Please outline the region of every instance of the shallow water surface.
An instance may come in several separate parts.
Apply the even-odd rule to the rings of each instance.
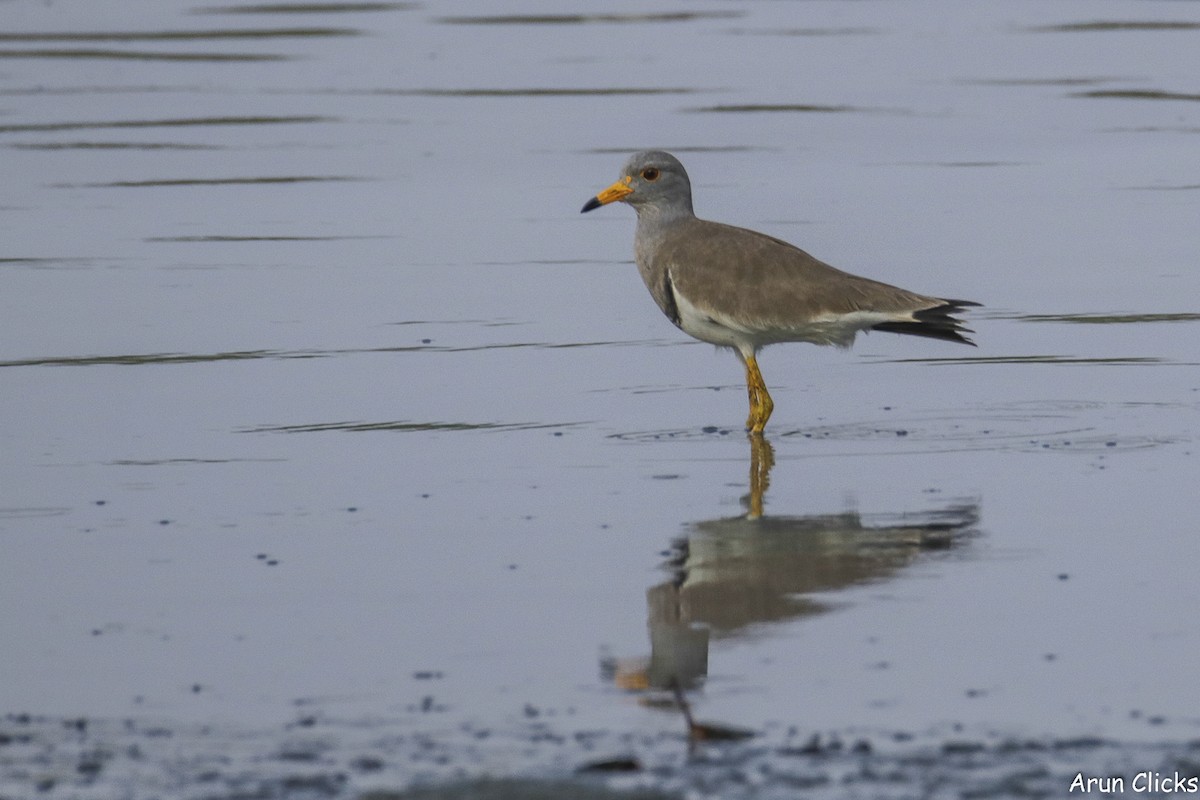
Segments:
[[[1175,2],[937,4],[752,2],[638,12],[612,4],[576,11],[545,3],[98,4],[9,0],[0,39],[0,227],[0,796],[351,796],[461,778],[513,776],[719,797],[838,795],[851,784],[897,798],[937,784],[949,795],[1063,794],[1075,773],[1196,772],[1197,581],[1197,267],[1200,8]],[[764,440],[747,440],[742,369],[731,355],[688,340],[657,313],[632,265],[633,212],[622,206],[578,215],[633,149],[670,148],[689,166],[700,215],[768,231],[848,270],[929,293],[983,302],[970,316],[977,349],[874,333],[849,353],[796,345],[768,349],[759,360],[777,406]]]

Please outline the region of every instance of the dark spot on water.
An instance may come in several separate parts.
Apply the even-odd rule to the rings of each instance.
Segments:
[[[380,758],[372,756],[362,756],[352,760],[350,763],[351,768],[361,772],[372,772],[382,770],[386,763]]]
[[[1102,747],[1106,742],[1099,737],[1079,736],[1081,737],[1058,740],[1054,741],[1052,746],[1056,750],[1093,749]]]
[[[430,680],[441,679],[444,675],[444,673],[438,670],[421,670],[413,673],[413,678],[417,680]]]
[[[164,526],[169,525],[171,521],[168,519],[162,519],[157,523],[161,526]]]
[[[96,502],[95,500],[95,505],[100,506],[101,506],[105,505],[107,501],[103,500],[97,500]]]
[[[607,773],[612,772],[624,773],[642,771],[642,764],[634,756],[623,756],[588,762],[578,767],[576,771],[580,773],[597,772]]]
[[[1057,575],[1057,579],[1061,581],[1065,581],[1069,579],[1069,574],[1064,572]]]
[[[350,513],[354,513],[358,511],[358,507],[349,507],[345,510]]]

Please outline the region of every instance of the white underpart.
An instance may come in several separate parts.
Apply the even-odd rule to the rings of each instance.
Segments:
[[[749,355],[769,344],[793,341],[809,342],[814,344],[850,347],[857,333],[881,323],[892,321],[915,321],[911,312],[891,313],[861,310],[842,314],[827,314],[785,327],[778,327],[765,321],[757,325],[755,320],[738,320],[715,311],[699,308],[677,291],[673,291],[682,329],[694,338],[717,345],[736,348],[744,355]]]

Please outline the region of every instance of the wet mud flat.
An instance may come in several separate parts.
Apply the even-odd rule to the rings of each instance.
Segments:
[[[0,798],[361,798],[367,800],[598,798],[764,798],[819,797],[928,798],[1059,797],[1105,785],[1142,797],[1180,797],[1200,776],[1200,732],[1188,743],[1122,742],[1098,737],[1024,738],[952,724],[929,731],[805,731],[800,725],[776,724],[758,732],[698,723],[691,736],[664,705],[661,726],[636,732],[588,729],[571,720],[572,710],[535,709],[527,704],[498,726],[460,720],[438,725],[436,709],[388,719],[340,720],[304,715],[280,727],[255,730],[217,725],[6,714],[0,724]]]

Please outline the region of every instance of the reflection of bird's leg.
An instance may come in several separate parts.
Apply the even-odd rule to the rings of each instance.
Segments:
[[[761,434],[773,410],[774,405],[757,364],[756,359],[753,353],[743,353],[739,352],[746,367],[746,379],[750,410],[746,425],[747,430],[754,434]]]
[[[774,455],[773,448],[769,441],[762,435],[753,435],[749,437],[751,446],[750,469],[750,492],[748,500],[748,519],[759,519],[763,513],[763,498],[769,486],[769,476],[774,463]]]
[[[684,716],[687,727],[688,737],[688,753],[689,757],[694,756],[698,740],[703,737],[698,735],[699,729],[692,716],[688,702],[678,682],[673,681],[670,686],[677,704]]]

